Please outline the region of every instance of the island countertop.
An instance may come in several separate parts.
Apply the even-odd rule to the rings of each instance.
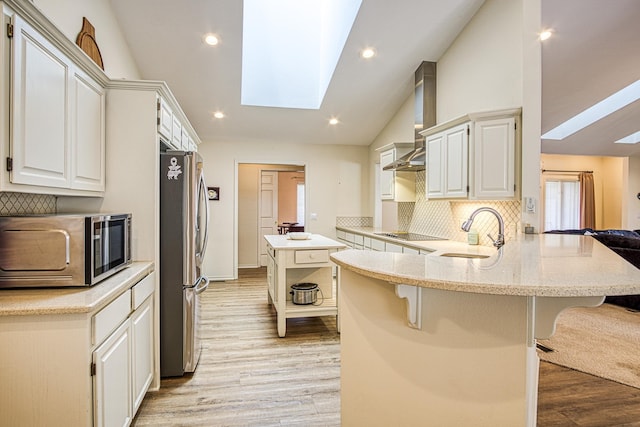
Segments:
[[[311,234],[308,239],[300,240],[291,239],[286,235],[265,235],[264,237],[271,247],[278,250],[311,249],[318,249],[323,248],[328,249],[335,248],[339,249],[347,247],[346,245],[318,234]]]
[[[443,257],[441,250],[427,255],[418,255],[356,250],[341,251],[331,255],[331,260],[341,267],[351,270],[365,276],[397,284],[414,285],[427,288],[484,294],[526,296],[570,297],[581,296],[604,296],[640,294],[640,270],[590,236],[547,234],[535,235],[520,235],[514,240],[508,242],[500,250],[490,249],[488,258],[478,259]]]

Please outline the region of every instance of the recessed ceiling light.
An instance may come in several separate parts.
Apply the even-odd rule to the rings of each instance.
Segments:
[[[214,46],[218,44],[219,43],[219,39],[216,35],[212,34],[207,34],[204,39],[205,43],[206,43],[209,45]]]
[[[213,112],[215,113],[213,114],[215,118],[220,119],[224,118],[225,117],[224,113],[220,111],[215,111],[217,112]]]
[[[361,57],[365,59],[369,59],[375,56],[376,53],[374,49],[372,48],[364,48],[361,53]]]
[[[329,120],[329,124],[333,125],[337,125],[339,122],[339,120],[338,119],[334,117]]]
[[[551,30],[543,30],[539,35],[539,39],[542,41],[544,41],[550,38],[552,35],[553,34]]]

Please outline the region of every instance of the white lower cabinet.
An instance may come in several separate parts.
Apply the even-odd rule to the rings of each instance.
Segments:
[[[141,306],[134,311],[131,320],[132,338],[133,336],[132,354],[133,404],[132,413],[136,413],[153,379],[154,366],[153,357],[153,296],[149,296]]]
[[[131,360],[132,341],[131,322],[127,320],[99,347],[94,351],[93,356],[95,367],[94,385],[95,413],[95,426],[126,426],[130,424],[132,419],[132,386],[131,375],[132,371]]]
[[[129,426],[154,376],[154,318],[155,274],[151,271],[98,311],[92,311],[93,304],[102,297],[98,287],[107,285],[102,283],[87,289],[74,289],[71,294],[59,289],[15,290],[16,298],[26,298],[19,293],[36,293],[27,299],[26,309],[30,314],[12,315],[0,314],[0,426],[40,426],[57,427],[80,426]],[[118,280],[116,274],[105,281]],[[82,292],[99,295],[85,297]],[[128,278],[128,272],[123,272],[121,277]]]
[[[150,295],[144,303],[133,312],[93,353],[93,362],[95,367],[94,384],[94,406],[95,426],[125,426],[130,424],[146,393],[153,377],[153,330],[152,305],[153,299]]]

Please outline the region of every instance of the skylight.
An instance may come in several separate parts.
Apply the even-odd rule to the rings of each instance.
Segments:
[[[635,144],[639,142],[640,142],[640,131],[639,131],[627,136],[616,141],[615,140],[616,143],[631,144]]]
[[[244,0],[241,104],[246,105],[306,109],[319,109],[360,6],[363,0]]]
[[[541,136],[545,139],[562,140],[612,113],[640,99],[640,79],[592,106]]]

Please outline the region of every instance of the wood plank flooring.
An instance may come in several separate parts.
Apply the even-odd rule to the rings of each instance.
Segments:
[[[322,427],[340,426],[340,372],[339,337],[336,330],[334,317],[287,319],[287,337],[278,339],[274,312],[267,304],[266,269],[241,269],[239,281],[213,282],[203,296],[203,352],[196,373],[180,378],[162,378],[160,391],[148,393],[132,425],[137,426],[281,426]],[[538,426],[640,427],[640,390],[542,361],[540,369],[538,414]]]

